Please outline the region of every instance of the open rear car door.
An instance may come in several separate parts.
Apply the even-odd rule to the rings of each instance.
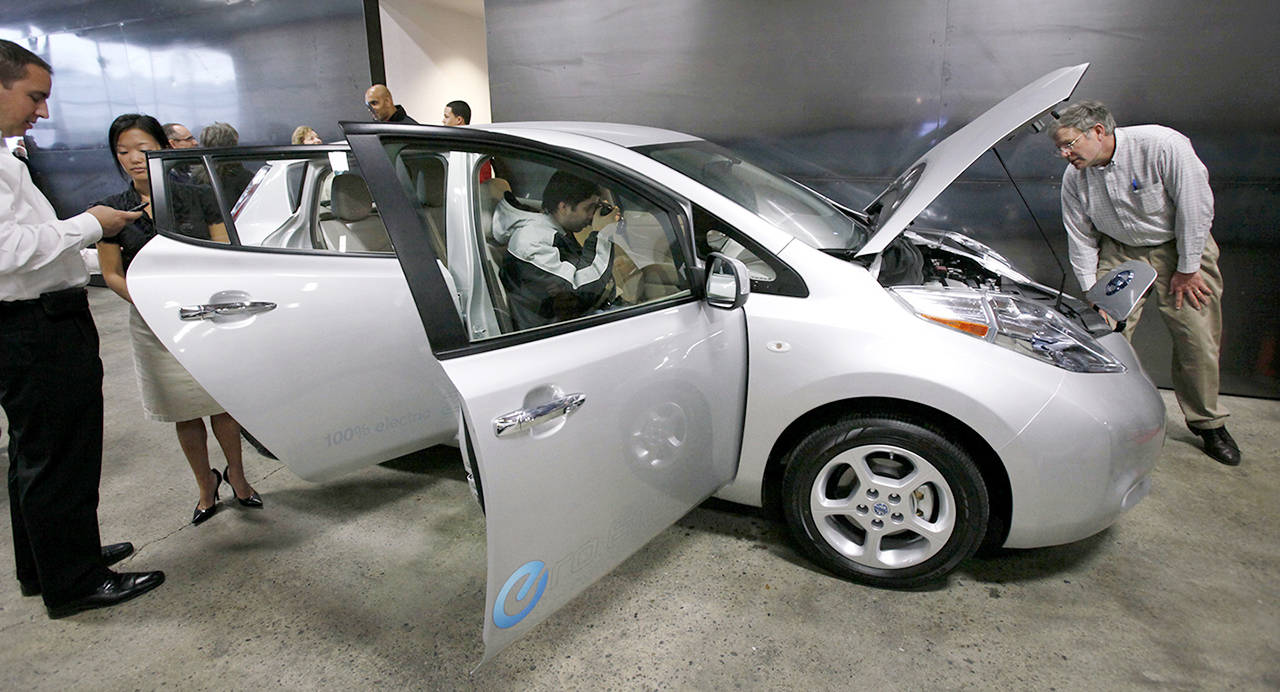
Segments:
[[[432,356],[398,262],[346,146],[247,148],[219,152],[171,153],[149,159],[156,225],[161,232],[141,250],[126,272],[132,300],[149,327],[212,397],[301,478],[317,481],[455,438],[456,406],[449,383]]]

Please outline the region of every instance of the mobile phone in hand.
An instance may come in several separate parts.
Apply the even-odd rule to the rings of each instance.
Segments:
[[[146,208],[149,202],[143,202],[131,208],[126,210],[126,211],[130,212],[141,211]]]

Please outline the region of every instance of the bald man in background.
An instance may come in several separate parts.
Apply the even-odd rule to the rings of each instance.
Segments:
[[[410,117],[402,106],[395,104],[390,91],[384,84],[374,84],[365,92],[365,105],[376,120],[383,122],[413,124],[418,124],[416,120]]]

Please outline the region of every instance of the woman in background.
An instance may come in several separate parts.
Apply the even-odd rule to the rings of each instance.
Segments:
[[[200,495],[191,523],[200,525],[217,511],[218,488],[225,476],[210,467],[204,416],[210,416],[210,425],[227,461],[225,477],[242,506],[262,508],[262,500],[245,478],[241,453],[239,424],[206,393],[145,324],[135,307],[130,307],[130,329],[135,368],[145,414],[152,420],[174,422],[178,441],[196,479]],[[102,275],[110,289],[132,304],[126,280],[128,267],[138,252],[156,233],[151,213],[151,191],[146,152],[171,148],[159,122],[149,115],[126,114],[114,119],[107,136],[119,170],[130,182],[122,192],[99,202],[118,209],[141,209],[144,214],[114,237],[97,243]],[[215,202],[195,187],[171,181],[170,201],[176,217],[197,221],[188,225],[200,229],[193,234],[226,243],[228,235]]]
[[[295,145],[312,145],[323,144],[323,141],[317,133],[311,128],[302,124],[293,131],[291,139],[291,143]]]

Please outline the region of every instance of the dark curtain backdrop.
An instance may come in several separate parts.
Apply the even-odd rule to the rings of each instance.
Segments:
[[[649,0],[486,0],[486,17],[494,121],[564,119],[636,123],[681,130],[726,144],[843,202],[861,206],[915,157],[997,101],[1054,67],[1085,62],[1093,64],[1075,95],[1107,101],[1122,124],[1161,123],[1188,134],[1210,171],[1216,202],[1214,235],[1221,246],[1226,288],[1222,369],[1224,393],[1280,397],[1280,301],[1272,284],[1280,258],[1280,41],[1280,14],[1273,0],[1245,0],[1208,3],[1177,0],[1042,2],[1003,0]],[[922,216],[922,222],[959,228],[997,248],[1044,283],[1059,285],[1063,274],[995,158],[988,153]],[[1000,150],[1060,258],[1067,261],[1058,198],[1062,166],[1043,135],[1002,144]],[[1136,346],[1156,382],[1169,386],[1169,341],[1153,309],[1139,328]],[[1074,277],[1065,286],[1078,294]]]

